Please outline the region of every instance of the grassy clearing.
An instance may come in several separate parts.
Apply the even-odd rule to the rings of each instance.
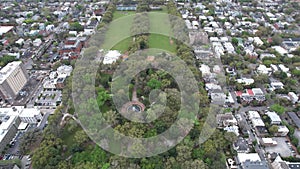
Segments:
[[[113,22],[109,26],[109,28],[105,36],[105,40],[102,49],[111,49],[118,50],[123,53],[128,50],[128,48],[132,41],[132,37],[129,37],[131,28],[133,21],[135,11],[124,12],[122,11],[116,11],[114,14],[114,18]],[[173,37],[172,36],[172,31],[170,23],[168,14],[165,13],[166,9],[167,8],[163,8],[163,10],[158,12],[149,12],[148,14],[150,22],[150,27],[149,44],[149,48],[156,48],[165,50],[170,52],[175,53],[176,49],[176,45],[171,43],[169,36]]]
[[[115,20],[109,25],[108,30],[105,35],[105,38],[104,43],[101,48],[104,49],[110,49],[115,46],[119,43],[125,39],[129,37],[134,15],[126,15],[128,16],[120,17],[120,18]],[[121,48],[123,45],[120,44]]]
[[[158,34],[150,34],[149,39],[149,48],[155,48],[165,50],[171,52],[171,53],[175,53],[176,51],[176,46],[173,42],[173,44],[171,44],[170,39],[170,37]]]
[[[168,36],[172,36],[172,32],[171,25],[169,20],[169,16],[170,15],[159,12],[151,12],[147,15],[149,16],[150,24],[150,31],[151,33],[162,34]]]
[[[118,43],[111,49],[116,50],[117,50],[121,52],[122,53],[123,53],[128,50],[129,46],[130,45],[132,41],[132,37],[129,37],[125,39]]]
[[[115,11],[113,14],[113,20],[115,20],[125,16],[131,15],[135,14],[135,11]]]
[[[149,39],[149,48],[156,48],[161,49],[174,53],[176,52],[176,46],[175,44],[171,42],[170,35],[172,38],[172,32],[171,25],[169,19],[169,15],[159,12],[151,12],[150,14],[149,12],[150,26],[150,32],[153,34],[150,34]]]

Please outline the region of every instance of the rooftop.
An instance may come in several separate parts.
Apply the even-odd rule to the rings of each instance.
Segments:
[[[2,84],[9,75],[23,62],[19,61],[15,61],[13,62],[12,62],[8,64],[0,70],[0,84]]]
[[[272,112],[267,112],[266,114],[268,115],[272,122],[281,122],[281,118],[276,114],[278,113]]]
[[[289,116],[293,121],[295,125],[299,128],[300,128],[300,120],[298,116],[297,116],[295,112],[289,112],[287,113]]]
[[[0,36],[1,36],[6,33],[13,29],[15,27],[11,26],[0,26]]]
[[[258,153],[238,153],[237,157],[238,157],[239,162],[242,163],[246,161],[246,160],[257,161],[261,161],[260,157],[259,157]]]

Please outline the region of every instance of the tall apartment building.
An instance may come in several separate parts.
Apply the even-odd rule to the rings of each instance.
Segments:
[[[29,78],[29,77],[26,70],[23,66],[22,62],[20,61],[15,61],[8,64],[0,70],[0,95],[2,98],[3,99],[11,103],[12,103],[18,94],[20,90],[24,87],[27,82]]]
[[[17,116],[12,116],[0,114],[0,123],[1,121],[0,128],[0,152],[2,152],[5,148],[15,136],[17,132],[19,126],[21,122],[20,118]]]

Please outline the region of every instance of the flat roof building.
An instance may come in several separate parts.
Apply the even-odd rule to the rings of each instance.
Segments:
[[[268,112],[266,113],[271,120],[271,124],[277,124],[277,125],[281,123],[282,120],[281,119],[277,113],[275,112]]]
[[[26,84],[29,78],[26,70],[23,66],[22,62],[20,61],[15,61],[8,64],[0,70],[0,95],[3,99],[12,103],[20,91]]]
[[[297,116],[295,112],[289,112],[287,113],[297,127],[299,130],[300,128],[300,120],[298,116]]]

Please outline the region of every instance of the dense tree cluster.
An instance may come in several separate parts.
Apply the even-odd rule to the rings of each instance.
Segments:
[[[13,56],[3,55],[5,56],[0,57],[0,67],[3,67],[9,63],[13,61],[19,60],[15,58],[17,57]]]
[[[150,28],[150,23],[149,18],[147,13],[139,13],[135,15],[132,26],[131,31],[131,35],[133,36],[133,40],[129,48],[130,53],[132,53],[138,50],[142,50],[148,48],[148,36]]]

